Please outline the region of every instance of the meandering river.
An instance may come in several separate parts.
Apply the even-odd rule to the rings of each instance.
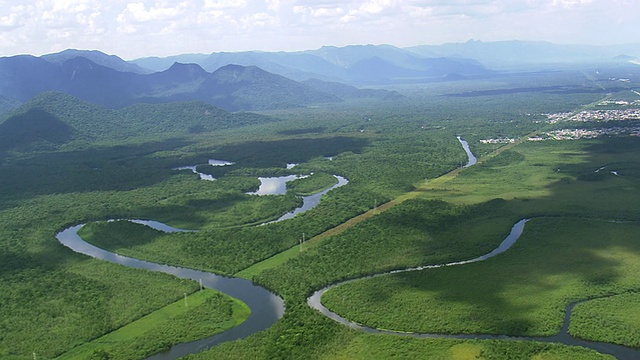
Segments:
[[[479,334],[459,334],[455,335],[427,333],[415,333],[373,328],[353,322],[328,309],[322,304],[321,299],[324,293],[333,288],[356,281],[394,274],[450,266],[457,266],[486,260],[508,250],[520,238],[528,219],[523,219],[516,223],[512,228],[511,232],[497,248],[486,254],[473,259],[434,265],[428,265],[391,271],[349,280],[334,284],[317,291],[307,299],[308,305],[330,318],[348,327],[370,333],[403,336],[409,336],[419,338],[473,339],[515,340],[526,341],[553,342],[562,343],[567,345],[580,346],[592,349],[605,354],[610,354],[621,360],[629,360],[640,359],[640,350],[614,344],[576,339],[568,333],[572,310],[576,305],[593,299],[583,300],[570,304],[566,310],[564,323],[560,332],[556,335],[548,337],[537,337]]]
[[[57,240],[74,251],[99,259],[126,266],[171,274],[178,277],[202,282],[203,286],[223,292],[244,302],[251,310],[251,314],[248,319],[241,324],[222,333],[199,340],[175,345],[167,351],[159,353],[149,358],[155,360],[173,360],[191,354],[200,352],[220,343],[243,338],[256,332],[267,329],[283,316],[285,308],[283,299],[262,287],[244,279],[223,276],[207,272],[155,263],[128,257],[113,253],[85,242],[77,233],[85,224],[80,224],[66,229],[56,235]],[[321,197],[329,191],[347,184],[348,180],[343,177],[335,176],[338,181],[335,185],[321,192],[308,196],[303,197],[303,205],[286,214],[272,222],[276,222],[291,218],[298,214],[311,210],[320,203]],[[186,232],[195,231],[176,228],[154,220],[128,219],[120,219],[144,225],[160,231],[171,233],[176,232]],[[213,166],[230,165],[227,161]],[[278,179],[284,184],[287,179]]]
[[[119,255],[94,246],[81,239],[77,232],[85,224],[80,224],[66,229],[57,234],[58,241],[76,252],[107,261],[131,267],[161,272],[196,281],[201,281],[204,286],[223,292],[244,302],[251,308],[251,314],[247,320],[238,326],[222,333],[203,339],[187,343],[177,344],[167,351],[159,353],[149,358],[155,360],[172,360],[186,355],[200,352],[220,343],[242,338],[270,327],[283,316],[285,308],[283,299],[264,288],[244,279],[221,276],[213,273],[159,264]],[[342,282],[329,286],[314,293],[307,301],[309,305],[328,317],[345,325],[365,332],[424,338],[521,340],[527,341],[555,342],[590,348],[606,354],[614,355],[619,359],[640,359],[640,351],[615,344],[586,341],[573,338],[568,334],[571,312],[576,305],[587,300],[571,304],[566,311],[564,324],[560,333],[551,337],[522,337],[502,335],[463,334],[458,335],[411,333],[370,328],[350,321],[327,309],[321,302],[322,295],[329,289],[354,281],[397,273],[422,270],[446,266],[457,266],[485,260],[506,251],[518,240],[524,229],[527,219],[523,219],[514,225],[508,237],[495,249],[489,253],[473,259],[436,265],[430,265],[391,271]],[[338,184],[320,193],[304,198],[303,206],[283,216],[275,221],[283,221],[318,205],[322,196],[332,189],[345,185],[348,181],[344,178],[337,176]],[[165,232],[192,231],[174,228],[154,220],[128,220],[133,222],[140,223]],[[472,153],[467,142],[459,137],[458,138],[469,158],[466,168],[473,165],[478,161]],[[230,163],[222,164],[211,164],[218,167]]]
[[[58,241],[76,252],[107,261],[131,267],[161,272],[196,281],[202,281],[203,286],[223,292],[242,301],[248,305],[251,310],[251,314],[245,322],[227,331],[207,338],[187,343],[177,344],[167,351],[154,355],[148,359],[167,360],[177,358],[202,351],[222,342],[243,338],[256,332],[267,329],[283,316],[285,307],[283,299],[269,291],[247,280],[239,278],[226,277],[207,272],[184,268],[154,263],[124,256],[107,251],[85,242],[76,232],[85,224],[80,224],[66,229],[56,235]],[[168,230],[162,226],[163,231]]]
[[[510,233],[496,249],[484,255],[472,259],[434,265],[428,265],[417,267],[395,270],[348,280],[331,285],[317,291],[307,299],[308,305],[328,317],[348,327],[370,333],[404,336],[409,336],[419,338],[473,339],[514,340],[563,343],[567,345],[580,346],[592,349],[605,354],[610,354],[621,360],[635,360],[640,359],[640,350],[615,344],[583,340],[572,337],[568,332],[572,311],[575,306],[594,299],[588,299],[572,303],[567,308],[563,325],[561,330],[557,335],[548,337],[533,337],[485,334],[460,334],[456,335],[424,333],[413,333],[368,327],[351,321],[326,308],[321,301],[322,295],[333,288],[356,281],[394,274],[450,266],[457,266],[486,260],[506,251],[520,238],[526,223],[530,219],[523,219],[513,225]],[[468,161],[465,167],[469,167],[477,163],[477,159],[470,149],[468,142],[457,136],[468,157]]]

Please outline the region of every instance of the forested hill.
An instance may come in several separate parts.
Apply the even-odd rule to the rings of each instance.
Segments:
[[[20,102],[18,102],[18,101],[5,96],[0,96],[0,118],[1,118],[3,114],[8,113],[13,110],[20,106]]]
[[[226,65],[211,73],[206,71],[196,64],[184,64],[176,63],[167,70],[151,74],[144,74],[119,70],[105,65],[101,65],[83,56],[68,58],[74,54],[85,54],[82,52],[67,52],[40,58],[31,56],[20,56],[0,58],[0,95],[20,102],[24,102],[45,91],[59,91],[99,105],[115,109],[140,103],[165,103],[179,101],[199,100],[229,111],[250,111],[309,106],[313,104],[339,102],[344,100],[339,96],[263,70],[254,66]],[[112,64],[116,60],[104,59],[103,64]],[[117,69],[123,69],[122,62],[116,62]],[[95,54],[89,53],[94,59]],[[356,92],[361,90],[354,88]]]
[[[222,107],[231,111],[240,110],[254,110],[298,107],[315,103],[329,103],[343,101],[340,97],[325,92],[319,91],[303,84],[276,74],[270,73],[254,66],[227,65],[220,68],[207,77],[197,91],[198,96],[211,103],[218,104]]]
[[[73,141],[105,142],[169,136],[178,136],[274,121],[271,117],[250,113],[231,113],[200,101],[181,102],[166,104],[138,104],[117,110],[110,109],[86,102],[66,94],[58,92],[46,92],[25,103],[8,116],[0,125],[0,151],[15,148],[27,149],[52,147]]]

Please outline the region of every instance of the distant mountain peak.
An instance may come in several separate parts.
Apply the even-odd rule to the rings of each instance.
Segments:
[[[82,56],[86,57],[86,55],[94,55],[115,58],[121,59],[114,55],[109,55],[101,51],[97,50],[90,50],[70,49],[66,49],[57,53],[46,54],[41,57],[46,60],[51,61],[58,62],[62,59],[67,58],[73,58],[77,57]]]
[[[196,75],[200,75],[204,76],[204,75],[208,74],[200,65],[192,63],[183,63],[175,62],[170,68],[165,71],[166,72],[178,73],[192,75],[190,76]]]
[[[256,66],[246,66],[234,64],[228,64],[220,68],[212,73],[212,76],[219,79],[224,79],[223,81],[231,83],[232,82],[243,81],[247,80],[251,81],[266,78],[281,78],[290,81],[294,81],[276,74],[270,73]]]
[[[89,50],[67,49],[60,52],[44,55],[40,57],[49,62],[56,64],[62,64],[71,59],[81,57],[89,60],[99,65],[107,67],[122,72],[130,72],[140,74],[147,74],[152,72],[132,63],[126,61],[115,55],[109,55],[97,50]]]
[[[224,66],[223,66],[218,69],[220,71],[243,71],[249,67],[247,66],[246,66],[235,64],[229,64]],[[255,69],[255,66],[251,66],[254,67]]]

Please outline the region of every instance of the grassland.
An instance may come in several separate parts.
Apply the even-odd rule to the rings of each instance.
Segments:
[[[607,139],[574,142],[523,144],[512,150],[516,152],[481,163],[477,171],[467,171],[423,184],[411,197],[445,200],[463,207],[475,205],[461,205],[466,202],[483,206],[485,210],[463,218],[467,221],[479,214],[487,215],[487,209],[498,209],[500,221],[505,221],[503,232],[507,230],[506,222],[525,217],[538,217],[539,237],[547,244],[558,248],[549,250],[531,265],[537,272],[517,263],[516,276],[510,286],[507,299],[501,299],[495,304],[489,299],[481,303],[499,308],[500,301],[514,300],[509,310],[514,318],[501,322],[478,308],[476,323],[486,332],[493,332],[484,326],[490,323],[508,333],[556,333],[562,321],[566,305],[573,300],[626,291],[637,287],[632,270],[638,260],[623,250],[607,253],[609,246],[631,249],[637,246],[631,239],[637,238],[637,227],[633,222],[638,211],[636,204],[638,177],[633,169],[637,168],[637,151],[632,139]],[[263,267],[253,267],[255,279],[283,292],[286,298],[295,299],[337,279],[352,278],[354,273],[370,273],[385,267],[386,253],[393,259],[393,251],[367,241],[358,251],[354,240],[371,238],[364,229],[371,228],[396,230],[384,218],[406,207],[405,214],[425,214],[425,209],[416,211],[415,205],[425,201],[417,199],[402,203],[386,213],[375,216],[338,235],[327,238],[302,251],[292,249],[286,262],[275,261]],[[542,351],[546,345],[498,342],[502,348],[502,358],[508,354],[510,358],[589,358],[589,352],[561,346],[563,355]],[[387,299],[370,283],[384,278],[371,279],[355,296],[361,301],[369,297],[379,300],[380,312],[369,312],[369,316],[377,321],[389,314]],[[605,164],[626,169],[625,176],[619,177],[610,173],[596,181],[583,180],[585,174],[591,173]],[[492,284],[490,279],[483,280],[467,271],[459,280],[480,293],[489,293],[478,287]],[[491,172],[499,180],[480,182],[482,191],[471,196],[465,194],[461,184],[477,184],[476,178],[486,176],[485,172]],[[449,244],[443,233],[423,228],[422,238],[431,237],[434,243]],[[548,297],[537,297],[537,292],[526,293],[537,287],[545,290],[539,293],[557,297],[555,308],[544,305]],[[400,311],[394,311],[392,318],[406,330],[405,324],[415,322],[410,316],[404,317]],[[616,259],[593,268],[588,266],[590,259],[608,255]],[[361,340],[353,342],[360,345],[345,356],[355,356],[353,351],[365,352],[376,344]],[[471,226],[451,237],[459,237],[471,241],[478,232]],[[424,249],[404,243],[401,247],[408,254],[407,259]],[[493,218],[489,221],[476,218],[477,222],[494,231],[499,227]],[[449,308],[457,304],[455,299],[437,299],[436,305]],[[402,299],[419,301],[421,295],[417,286],[412,294]],[[490,275],[500,274],[499,256],[494,261]],[[346,350],[342,344],[331,354],[339,359]],[[568,249],[581,250],[582,239],[588,239],[592,248],[572,252]],[[452,217],[447,221],[432,221],[431,224],[455,224],[459,218]],[[554,224],[563,232],[550,236],[548,225]],[[338,297],[342,307],[346,303],[357,305],[347,297]],[[449,325],[457,323],[443,312],[443,321]],[[544,275],[547,259],[555,260],[549,267],[549,274]],[[411,305],[399,303],[400,308],[411,313]],[[378,251],[382,261],[378,262],[370,257]],[[444,260],[432,258],[422,263],[438,263]],[[220,356],[222,352],[212,351],[206,358]],[[605,219],[618,219],[626,224],[610,223]],[[390,357],[395,351],[388,349],[380,353]],[[394,238],[383,232],[379,235],[387,241]],[[449,358],[450,354],[444,351],[435,357]],[[520,257],[529,260],[528,247]],[[537,352],[528,353],[524,348],[538,348]],[[349,237],[356,228],[361,236]],[[351,330],[340,336],[351,339]],[[369,339],[368,335],[355,335],[359,339]],[[495,234],[494,241],[499,241],[504,236]],[[539,278],[541,283],[531,284],[526,283]],[[399,222],[399,227],[407,228],[407,222]],[[479,282],[471,287],[469,278]],[[515,196],[512,187],[521,187]],[[609,244],[601,244],[603,239],[612,240]],[[345,258],[331,265],[334,258]],[[597,314],[589,314],[590,319],[597,319]],[[458,253],[458,260],[465,258],[463,253]],[[488,201],[500,197],[510,199]],[[478,247],[475,256],[483,253]],[[566,239],[580,239],[572,243]],[[570,259],[566,264],[562,255]],[[440,282],[446,288],[449,282]],[[549,316],[544,322],[540,316]],[[444,227],[452,231],[455,226]],[[401,285],[393,290],[405,289]],[[510,273],[508,268],[502,278]],[[465,293],[464,285],[459,292]],[[508,176],[516,176],[515,181]]]
[[[606,223],[601,221],[561,218],[537,218],[527,223],[525,232],[517,244],[507,252],[484,262],[395,275],[355,282],[330,290],[323,298],[325,305],[351,320],[377,328],[414,332],[435,333],[499,334],[549,336],[560,332],[566,308],[571,302],[592,297],[640,289],[640,247],[636,240],[640,234],[638,225]],[[397,310],[389,313],[389,307]]]
[[[495,147],[478,144],[478,139],[497,136],[520,137],[540,128],[541,112],[568,111],[597,100],[595,94],[512,94],[472,98],[448,96],[474,88],[503,88],[510,78],[495,82],[431,84],[402,90],[412,98],[394,103],[343,104],[332,108],[296,109],[270,113],[280,120],[246,127],[194,134],[186,138],[95,145],[75,143],[59,149],[0,153],[0,328],[0,357],[11,359],[51,358],[96,339],[177,301],[197,288],[197,284],[99,262],[74,254],[55,242],[54,233],[70,225],[114,218],[143,218],[159,220],[178,227],[203,229],[198,233],[168,235],[120,223],[95,223],[85,229],[120,251],[137,251],[142,258],[153,254],[158,261],[250,277],[286,298],[286,315],[270,329],[193,356],[197,359],[311,359],[387,357],[412,358],[424,353],[434,358],[607,359],[593,351],[563,345],[518,342],[409,339],[370,335],[347,329],[306,306],[306,298],[312,291],[339,280],[402,267],[458,260],[483,254],[500,242],[515,220],[530,216],[551,218],[562,226],[576,227],[570,219],[592,219],[597,229],[610,229],[614,236],[636,226],[632,223],[610,224],[602,220],[634,221],[637,217],[637,146],[632,139],[618,139],[517,145],[502,157],[434,181],[466,160],[454,135],[463,135],[478,155],[490,153]],[[263,172],[284,171],[286,163],[299,163],[295,172],[337,174],[349,178],[349,185],[330,192],[316,209],[286,222],[253,228],[240,226],[273,218],[297,205],[295,197],[263,198],[244,196]],[[214,169],[216,182],[200,181],[194,174],[172,170],[176,166],[203,164],[209,157],[235,161],[236,169]],[[617,274],[616,263],[634,264],[635,258],[611,259],[614,279],[588,289],[625,291],[636,285],[626,275]],[[544,74],[535,80],[582,84],[573,74]],[[603,166],[613,166],[621,173],[596,179],[584,176]],[[583,289],[564,289],[556,294],[577,297],[591,291]],[[409,192],[408,199],[387,212],[388,202]],[[195,320],[188,331],[192,336],[207,324]],[[299,249],[298,242],[303,231],[308,238],[322,234]],[[349,220],[378,206],[359,222]],[[558,265],[557,269],[565,280],[571,274]],[[587,230],[593,222],[581,220]],[[163,333],[158,337],[171,339],[173,335]],[[532,81],[528,75],[516,81]],[[514,299],[522,293],[509,292]],[[549,328],[557,326],[554,317]]]
[[[167,348],[174,344],[196,340],[222,332],[237,325],[242,322],[249,316],[250,312],[246,305],[238,301],[213,290],[206,289],[194,293],[133,322],[114,331],[89,342],[83,344],[60,356],[56,359],[86,359],[100,357],[104,358],[125,359],[144,358]]]
[[[607,359],[613,358],[588,349],[572,348],[556,344],[548,344],[525,342],[513,343],[497,341],[465,341],[441,339],[437,340],[431,340],[375,335],[360,335],[350,339],[333,351],[329,351],[319,359],[345,360],[350,359],[397,358],[405,359],[418,358],[450,360],[505,359],[524,359],[547,360],[578,359],[584,360]]]
[[[509,199],[505,206],[511,214],[536,218],[529,222],[520,241],[506,253],[481,263],[427,270],[358,281],[333,289],[325,295],[324,301],[329,308],[354,321],[374,327],[404,331],[439,333],[480,333],[530,335],[551,335],[558,332],[562,324],[564,311],[569,303],[581,299],[638,290],[640,285],[636,280],[640,274],[640,261],[638,243],[640,229],[635,221],[640,211],[637,200],[639,181],[634,169],[638,168],[637,153],[630,139],[609,139],[600,141],[586,141],[569,143],[522,144],[506,158],[500,155],[445,181],[436,181],[423,185],[424,197],[442,199],[455,203],[477,203],[496,197]],[[625,169],[623,177],[609,173],[595,181],[579,180],[604,165],[616,169]],[[587,303],[579,307],[584,314],[576,319],[575,328],[581,328],[580,319],[600,323],[596,312],[584,313]],[[613,329],[600,328],[603,332],[615,337]],[[604,341],[606,337],[600,338],[592,334],[587,338]],[[633,327],[629,321],[626,326],[633,334]],[[399,310],[389,313],[389,307]]]
[[[636,348],[640,348],[640,320],[637,315],[640,314],[640,294],[635,293],[622,294],[604,298],[592,300],[578,305],[573,309],[572,316],[572,325],[569,332],[576,337],[592,340],[614,343]]]

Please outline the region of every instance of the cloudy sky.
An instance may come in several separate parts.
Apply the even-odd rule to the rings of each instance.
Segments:
[[[206,53],[243,50],[288,51],[315,49],[325,45],[343,46],[353,44],[390,44],[402,47],[416,45],[466,41],[470,39],[486,41],[509,40],[541,40],[564,44],[605,44],[640,43],[640,28],[637,17],[640,13],[640,0],[378,0],[358,1],[336,0],[205,0],[177,1],[89,0],[0,0],[0,56],[23,54],[41,55],[69,48],[99,50],[128,59],[149,56],[164,56],[185,53]]]

